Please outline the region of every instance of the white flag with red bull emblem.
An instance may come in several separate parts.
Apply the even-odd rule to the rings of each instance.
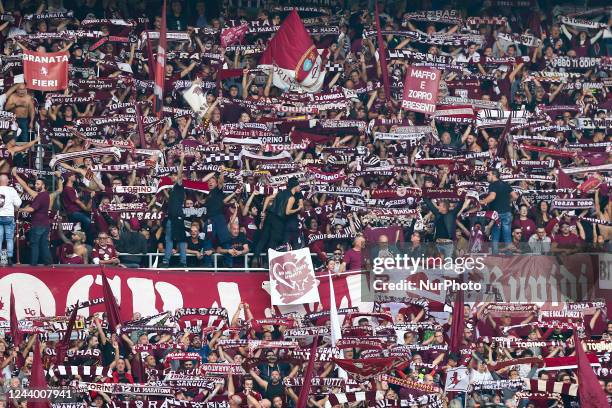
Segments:
[[[469,374],[467,367],[460,367],[456,368],[448,369],[447,373],[445,385],[445,392],[466,392],[468,388],[470,383]]]

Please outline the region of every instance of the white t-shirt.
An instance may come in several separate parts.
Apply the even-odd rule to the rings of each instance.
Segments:
[[[21,207],[22,201],[17,192],[13,187],[7,186],[0,186],[0,216],[5,216],[14,217],[15,213],[15,207]]]

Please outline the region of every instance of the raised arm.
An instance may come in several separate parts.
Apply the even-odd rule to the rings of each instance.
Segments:
[[[38,195],[38,193],[29,187],[29,185],[17,174],[15,166],[11,171],[11,173],[13,176],[17,181],[24,189],[28,194],[34,198]]]

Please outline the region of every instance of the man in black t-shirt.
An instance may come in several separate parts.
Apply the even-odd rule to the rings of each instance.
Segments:
[[[510,196],[512,189],[509,184],[499,179],[500,175],[499,170],[493,169],[488,171],[487,179],[489,182],[489,193],[484,199],[480,200],[480,204],[488,206],[489,210],[498,212],[500,222],[496,222],[492,230],[492,237],[491,237],[493,253],[497,254],[499,250],[500,233],[503,243],[512,243],[511,231],[512,217],[510,200]]]
[[[213,175],[207,180],[208,182],[209,193],[205,203],[207,222],[206,231],[212,241],[216,238],[216,242],[218,245],[222,245],[230,238],[224,213],[225,203],[229,198],[225,196],[222,190],[224,181],[224,168],[222,167],[218,178]]]
[[[285,229],[287,217],[299,213],[303,208],[303,199],[296,200],[296,194],[299,193],[299,180],[293,177],[288,180],[286,189],[278,193],[274,198],[272,204],[266,209],[263,228],[255,247],[255,251],[254,263],[260,265],[260,255],[265,248],[275,248],[288,241],[282,241],[285,237]]]
[[[236,267],[244,264],[242,263],[244,255],[249,252],[249,246],[245,234],[240,232],[240,227],[238,223],[232,223],[230,227],[230,238],[222,246],[218,248],[217,252],[224,255],[223,260],[225,267]]]
[[[173,183],[173,187],[169,193],[165,237],[163,267],[168,267],[175,241],[178,243],[180,256],[180,266],[185,268],[187,261],[186,249],[187,247],[184,220],[183,206],[185,199],[185,189],[183,185],[183,176],[184,152],[180,153],[180,162],[176,173],[171,174],[171,178]]]

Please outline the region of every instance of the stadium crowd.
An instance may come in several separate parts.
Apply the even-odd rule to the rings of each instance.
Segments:
[[[249,4],[169,3],[167,17],[168,41],[162,109],[152,93],[161,9],[137,3],[91,1],[79,6],[57,2],[6,3],[2,10],[3,140],[0,185],[4,199],[0,212],[0,238],[10,266],[18,249],[22,264],[91,263],[144,266],[145,258],[120,254],[165,253],[160,263],[211,267],[213,254],[220,254],[224,266],[244,265],[243,254],[255,252],[254,265],[267,248],[309,246],[325,264],[330,253],[343,255],[370,227],[391,227],[385,238],[393,242],[436,242],[441,253],[481,251],[483,247],[520,253],[569,252],[582,243],[609,251],[612,205],[608,199],[610,179],[609,17],[607,8],[576,9],[535,3],[494,1],[467,5],[468,9],[413,10],[406,3],[381,4],[380,18],[391,94],[386,96],[372,13],[355,2],[306,7],[300,12],[324,62],[325,79],[318,93],[285,92],[257,62],[267,42],[292,7],[283,6],[248,8]],[[21,50],[69,51],[69,87],[63,92],[43,92],[26,89],[20,57]],[[443,72],[435,115],[426,115],[401,108],[404,74],[409,65],[435,67]],[[230,28],[247,30],[230,44],[221,44],[221,32]],[[188,179],[186,188],[174,190],[173,182]]]
[[[294,4],[270,1],[170,1],[164,19],[160,2],[110,0],[3,1],[0,8],[2,92],[0,99],[0,240],[8,267],[17,261],[36,264],[91,264],[133,267],[146,266],[144,253],[161,253],[158,266],[212,267],[215,256],[224,267],[242,267],[247,253],[252,266],[262,266],[268,249],[309,247],[317,264],[332,272],[362,270],[366,242],[382,246],[403,243],[416,255],[456,257],[470,253],[570,255],[583,249],[610,252],[612,235],[610,79],[612,40],[610,7],[525,0],[378,2],[380,29],[376,25],[373,1],[304,1]],[[576,395],[582,347],[575,347],[578,330],[590,352],[610,344],[612,329],[601,303],[581,304],[583,318],[541,323],[537,307],[517,311],[499,305],[465,306],[460,347],[451,351],[448,320],[430,312],[426,301],[344,317],[342,362],[330,346],[329,315],[266,318],[253,315],[244,303],[233,317],[221,308],[175,315],[172,320],[137,316],[117,327],[108,314],[85,319],[66,344],[56,335],[52,319],[40,319],[43,334],[24,336],[13,329],[0,343],[1,406],[30,407],[28,398],[11,398],[31,380],[33,366],[44,365],[49,386],[65,386],[76,380],[80,388],[57,408],[92,406],[271,407],[297,407],[312,338],[321,337],[308,406],[403,406],[444,407],[590,407]],[[259,64],[270,39],[290,17],[293,30],[305,26],[323,63],[324,83],[314,93],[282,88],[273,71]],[[69,85],[64,91],[42,92],[25,87],[22,54],[27,51],[69,53]],[[432,67],[442,72],[435,112],[431,115],[403,109],[404,79],[409,66]],[[443,392],[449,371],[467,366],[471,386],[467,392]],[[158,42],[167,24],[164,73],[158,73]],[[600,385],[611,399],[611,375],[600,372]],[[556,369],[542,370],[542,361],[556,358]],[[367,360],[378,356],[388,365],[372,367]],[[606,354],[598,351],[601,369],[608,373]],[[156,99],[155,88],[163,76],[162,99]],[[138,386],[148,381],[156,392]],[[43,362],[30,352],[40,349]]]

